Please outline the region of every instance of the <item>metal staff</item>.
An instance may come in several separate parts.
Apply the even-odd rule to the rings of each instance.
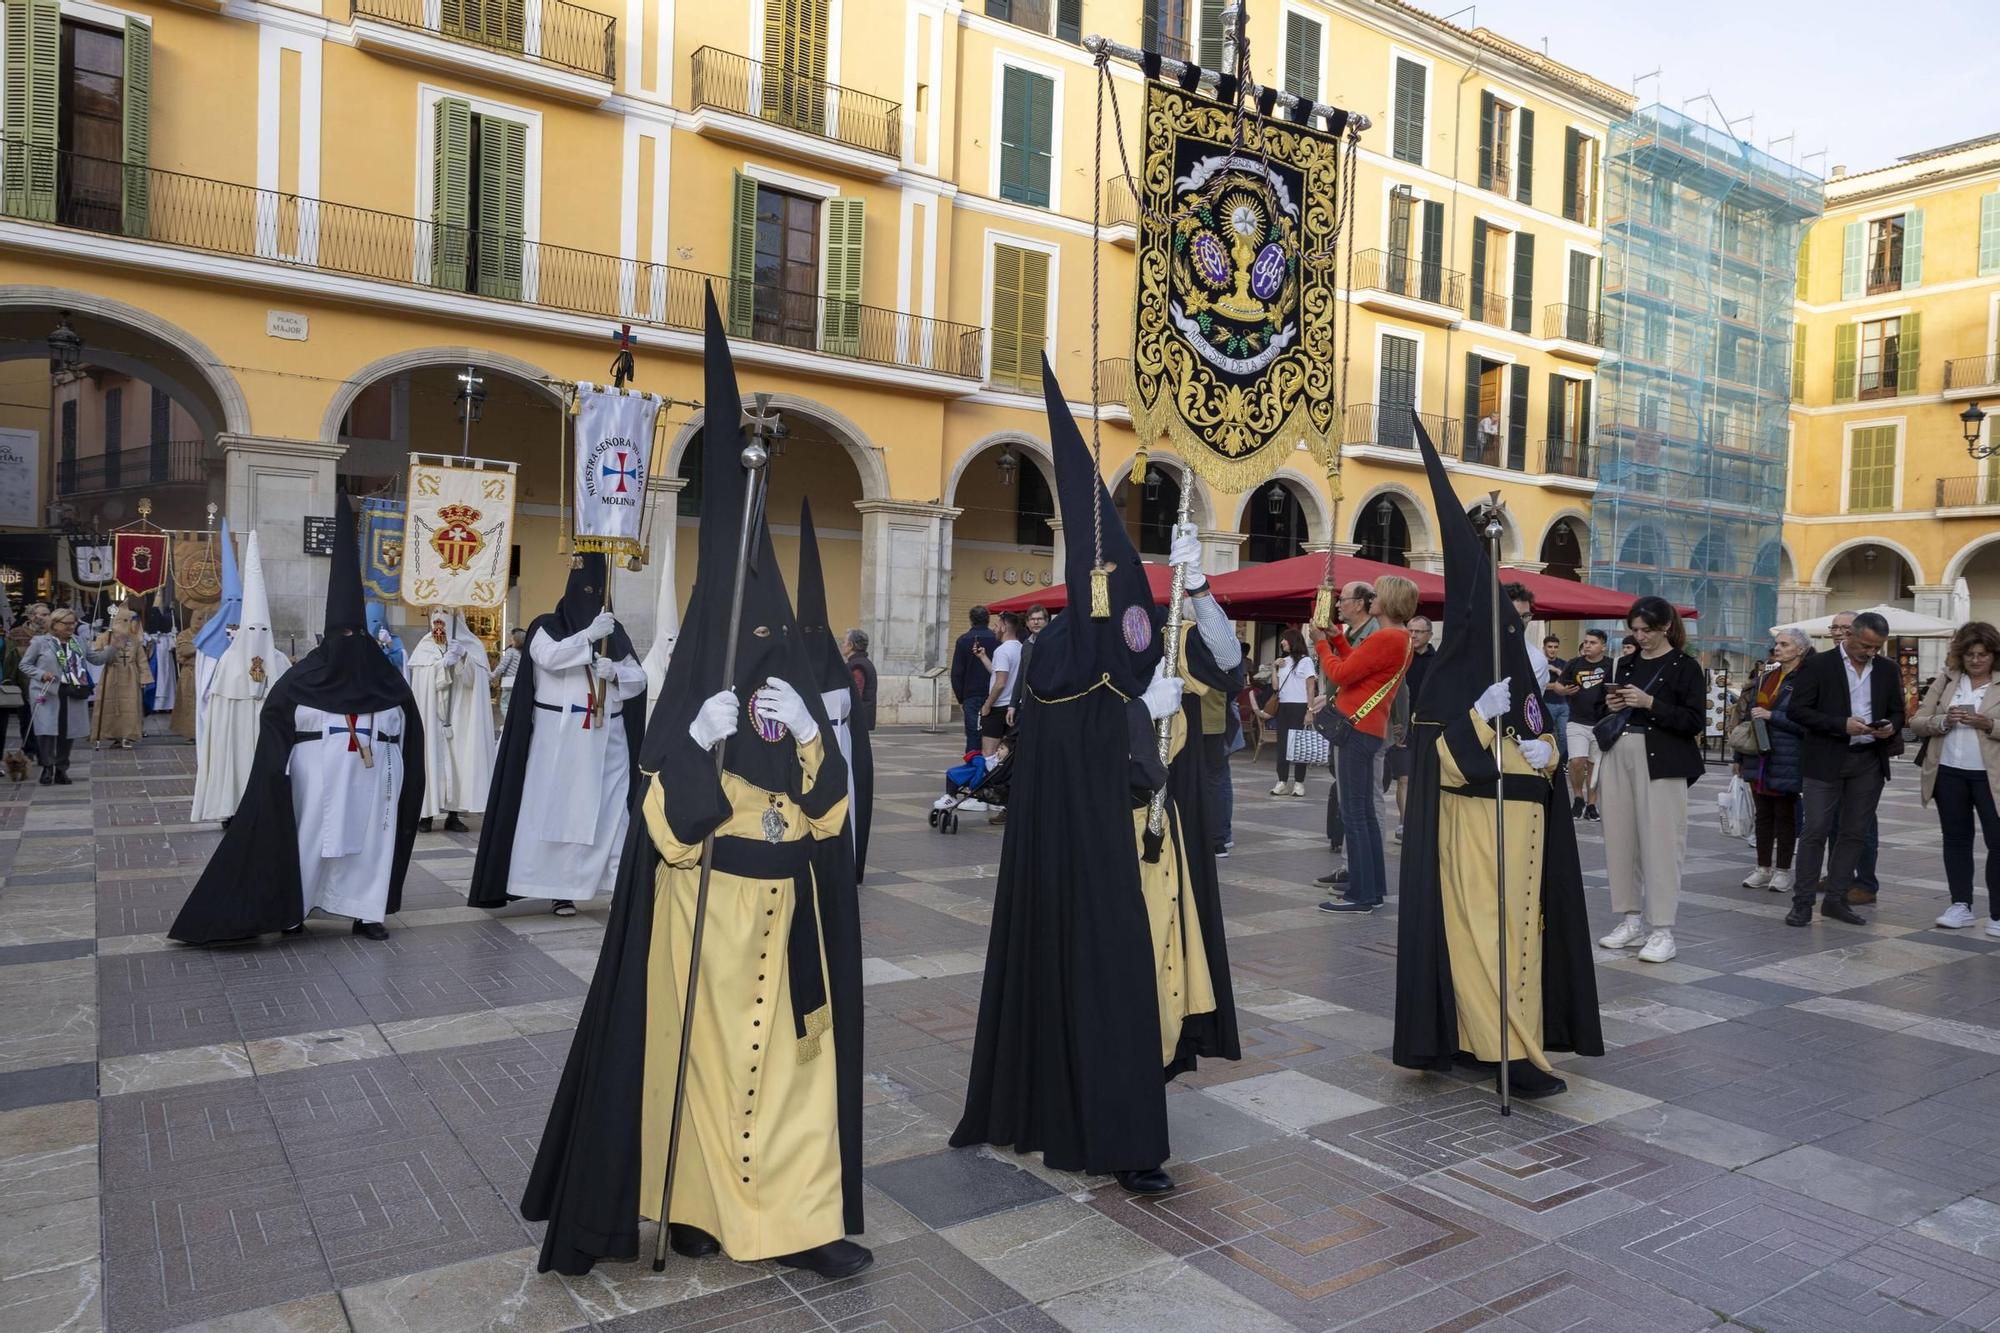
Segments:
[[[1510,1116],[1509,1043],[1508,923],[1506,885],[1504,750],[1505,737],[1504,714],[1494,725],[1493,748],[1496,771],[1494,815],[1494,838],[1498,916],[1499,1046],[1498,1092],[1501,1115]],[[1496,496],[1487,516],[1484,534],[1488,548],[1492,601],[1491,605],[1494,680],[1505,679],[1501,617],[1501,588],[1498,578],[1500,543],[1503,528]]]
[[[1164,673],[1168,678],[1177,675],[1183,618],[1182,607],[1185,591],[1186,565],[1172,565],[1165,642],[1163,646]],[[1152,795],[1148,817],[1148,832],[1155,836],[1163,836],[1167,790],[1164,784]],[[1187,525],[1190,516],[1193,481],[1191,468],[1183,462],[1181,471],[1177,526]],[[1163,768],[1169,765],[1171,758],[1171,729],[1173,718],[1171,714],[1157,723],[1158,755]]]
[[[755,523],[761,504],[769,453],[765,441],[779,434],[779,419],[768,407],[769,394],[757,394],[754,409],[742,412],[740,427],[748,436],[739,458],[748,475],[723,661],[724,687],[734,692],[738,641]],[[661,1207],[653,1263],[654,1272],[664,1271],[669,1241],[670,1207],[677,1162],[706,909],[711,879],[715,835],[712,829],[703,839],[691,938],[689,970],[681,1019],[681,1029]],[[717,781],[723,776],[726,745],[718,744],[713,752]]]

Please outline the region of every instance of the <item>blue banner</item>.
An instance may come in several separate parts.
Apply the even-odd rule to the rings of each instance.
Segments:
[[[402,501],[369,497],[361,502],[360,547],[363,585],[368,597],[387,603],[394,603],[400,595],[405,523]]]

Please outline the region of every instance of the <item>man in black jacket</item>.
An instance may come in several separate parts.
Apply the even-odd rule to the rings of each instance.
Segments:
[[[1848,895],[1888,773],[1890,747],[1905,723],[1905,698],[1897,668],[1877,655],[1888,635],[1887,621],[1877,613],[1864,612],[1856,616],[1845,643],[1807,659],[1798,669],[1788,716],[1804,728],[1800,759],[1805,773],[1803,831],[1798,855],[1793,905],[1785,920],[1794,927],[1810,924],[1815,892],[1822,892],[1821,914],[1856,926],[1866,923],[1849,905]],[[1826,845],[1837,818],[1840,829],[1829,858]],[[1824,884],[1820,876],[1823,860],[1828,864]]]
[[[998,646],[998,637],[988,626],[990,615],[987,606],[977,605],[969,610],[970,628],[957,639],[950,669],[950,680],[954,696],[961,705],[968,754],[980,750],[980,714],[989,692],[991,672],[982,655],[990,655]]]

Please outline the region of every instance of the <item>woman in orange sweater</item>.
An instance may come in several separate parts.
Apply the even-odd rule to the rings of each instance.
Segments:
[[[1374,759],[1385,743],[1390,708],[1410,661],[1410,641],[1405,625],[1418,607],[1418,589],[1410,579],[1387,575],[1377,582],[1372,602],[1363,610],[1375,616],[1379,626],[1358,645],[1351,645],[1338,625],[1330,636],[1316,631],[1318,657],[1329,687],[1336,692],[1330,705],[1350,721],[1335,753],[1336,783],[1347,854],[1348,882],[1345,901],[1324,901],[1320,909],[1329,913],[1367,915],[1383,902],[1386,891],[1385,854],[1374,781]]]

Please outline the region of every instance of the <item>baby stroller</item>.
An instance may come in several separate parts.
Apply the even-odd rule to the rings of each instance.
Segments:
[[[991,763],[979,754],[969,754],[964,763],[949,768],[946,774],[947,794],[935,803],[929,817],[930,825],[942,834],[955,834],[958,830],[960,809],[983,811],[1006,808],[1014,742],[1011,737],[999,746]]]

